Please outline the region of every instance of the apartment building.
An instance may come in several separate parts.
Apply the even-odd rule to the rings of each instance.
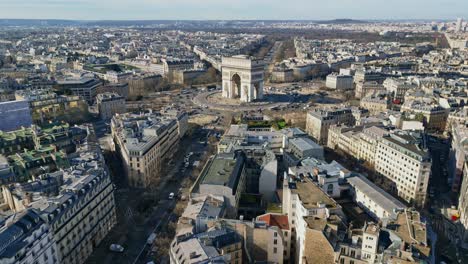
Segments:
[[[329,139],[327,145],[330,148],[335,149],[339,149],[354,157],[359,160],[367,161],[372,167],[375,163],[377,146],[380,139],[389,133],[386,129],[377,126],[363,127],[332,126],[329,130]]]
[[[121,82],[117,83],[113,83],[105,84],[104,86],[98,87],[97,92],[97,94],[104,93],[116,93],[121,96],[125,98],[125,99],[128,98],[129,94],[129,84],[126,82]]]
[[[226,206],[225,201],[223,196],[218,196],[209,194],[191,198],[184,211],[181,216],[178,220],[177,227],[178,230],[189,230],[194,233],[199,233],[204,232],[208,230],[208,222],[214,219],[223,218],[225,213]]]
[[[369,112],[374,113],[386,112],[390,107],[390,100],[384,95],[369,95],[371,96],[366,96],[361,99],[360,102],[360,106],[364,108],[369,110]]]
[[[177,236],[171,244],[169,255],[171,264],[207,263],[242,264],[243,250],[243,240],[234,230],[220,227],[222,228],[214,228],[208,231],[196,234],[188,234]]]
[[[371,81],[367,82],[360,82],[356,83],[355,93],[355,97],[359,99],[360,99],[369,95],[380,92],[384,92],[385,90],[384,86],[382,84],[375,81]]]
[[[437,104],[428,104],[421,100],[412,100],[404,103],[401,108],[401,112],[407,112],[405,114],[422,115],[423,120],[418,120],[423,122],[425,129],[430,130],[444,131],[445,130],[448,117],[450,110],[443,108]]]
[[[328,131],[330,126],[339,124],[352,125],[354,121],[354,117],[350,108],[339,108],[337,109],[315,109],[307,114],[306,125],[306,130],[308,134],[316,140],[319,144],[324,145],[328,142]]]
[[[60,90],[65,91],[70,90],[73,95],[80,96],[90,104],[94,102],[97,93],[97,89],[103,84],[100,80],[92,78],[78,78],[76,79],[66,79],[57,81],[57,85]]]
[[[328,143],[328,147],[341,150],[357,159],[365,161],[374,167],[377,172],[392,182],[392,186],[386,186],[392,188],[401,197],[409,203],[419,206],[424,206],[426,199],[426,195],[431,167],[431,162],[429,153],[425,146],[425,138],[424,134],[405,131],[397,131],[392,133],[382,128],[373,126],[368,128],[358,127],[332,126],[329,131],[330,134]]]
[[[355,71],[354,78],[354,83],[357,84],[361,82],[375,82],[382,83],[382,81],[384,81],[386,77],[385,76],[382,72],[380,72],[364,69],[359,69]]]
[[[176,116],[163,113],[150,112],[146,113],[134,114],[130,113],[114,116],[111,122],[112,135],[114,140],[114,149],[121,155],[126,175],[131,186],[136,187],[144,188],[155,182],[159,179],[161,170],[164,162],[172,156],[176,152],[180,138],[184,136],[185,130],[180,130],[181,127],[187,127],[187,122],[188,118],[186,113],[180,112]]]
[[[235,239],[235,247],[231,242],[229,247],[218,247],[219,244],[213,244],[215,251],[209,247],[202,247],[205,250],[214,252],[204,257],[203,252],[199,254],[200,258],[220,261],[220,263],[242,263],[244,258],[249,263],[257,262],[280,263],[289,259],[289,249],[290,233],[287,216],[276,214],[267,214],[259,216],[256,220],[248,221],[229,219],[224,218],[225,205],[223,196],[206,195],[196,197],[191,199],[185,210],[177,224],[177,234],[172,243],[170,253],[171,259],[171,263],[180,263],[184,260],[184,256],[189,255],[192,250],[187,250],[186,246],[191,245],[197,245],[198,243],[195,239],[201,240],[205,246],[211,246],[211,241],[206,237],[212,237],[217,233],[230,233],[222,239]],[[187,260],[183,263],[193,263]],[[238,240],[241,243],[239,248]],[[194,257],[196,263],[198,259]]]
[[[388,92],[389,92],[393,99],[398,101],[403,103],[406,92],[417,87],[418,86],[410,82],[405,79],[387,78],[383,83],[383,85]]]
[[[300,137],[294,138],[289,140],[288,148],[284,152],[284,159],[289,166],[297,165],[300,161],[306,158],[312,157],[313,158],[323,159],[324,153],[323,147],[319,145],[309,138],[307,137]]]
[[[79,127],[71,127],[66,123],[51,123],[46,126],[41,126],[41,127],[34,125],[27,128],[23,127],[17,130],[6,132],[0,131],[0,154],[7,156],[22,152],[26,149],[31,150],[53,145],[59,149],[62,149],[69,153],[74,151],[74,141],[83,139],[86,135],[86,131]]]
[[[225,197],[224,198],[226,203],[226,215],[232,218],[236,218],[240,198],[246,187],[246,155],[241,151],[237,151],[233,153],[224,153],[216,155],[208,161],[191,190],[191,197],[194,197],[211,194]]]
[[[346,264],[352,264],[350,263],[360,264],[375,263],[379,253],[381,253],[381,250],[379,250],[379,240],[381,231],[379,226],[373,223],[365,223],[363,228],[349,230],[347,239],[339,243],[335,252],[335,263]]]
[[[280,214],[269,213],[262,215],[257,217],[257,221],[261,221],[265,223],[271,227],[276,227],[277,229],[270,238],[271,239],[266,239],[268,251],[268,256],[272,256],[268,260],[272,262],[276,261],[278,264],[283,262],[289,263],[291,251],[290,244],[291,246],[291,230],[289,224],[288,216]],[[283,250],[282,251],[277,248],[275,249],[276,245],[281,246],[278,242],[271,244],[272,238],[274,242],[281,235],[282,246]],[[280,255],[282,252],[282,256],[278,256],[278,252]]]
[[[109,173],[104,163],[103,157],[98,146],[89,142],[81,146],[77,151],[69,156],[70,167],[52,173],[41,175],[35,181],[19,184],[11,185],[2,189],[4,208],[8,208],[11,213],[19,213],[31,208],[36,208],[45,222],[49,224],[53,242],[57,245],[57,259],[54,263],[68,263],[75,264],[84,263],[91,254],[93,250],[102,240],[116,223],[115,203],[113,193],[114,188],[111,181]]]
[[[468,245],[468,161],[465,161],[463,172],[463,178],[462,183],[459,194],[459,201],[458,208],[460,215],[460,223],[462,227],[463,234],[461,234],[462,240],[462,245],[463,245],[465,249]]]
[[[468,106],[464,106],[463,108],[455,110],[455,111],[449,113],[446,124],[446,128],[445,129],[446,131],[450,131],[452,127],[453,123],[454,124],[468,125]]]
[[[307,177],[297,178],[286,175],[283,180],[282,205],[282,213],[288,216],[289,224],[291,231],[291,255],[297,261],[301,263],[319,263],[314,261],[313,254],[318,252],[312,248],[318,249],[316,243],[315,236],[329,228],[328,223],[333,224],[332,222],[335,216],[338,218],[345,218],[344,214],[339,204],[331,198]],[[323,241],[326,237],[320,236]],[[329,245],[329,243],[323,243],[322,245]],[[333,253],[331,253],[331,259],[333,259]]]
[[[218,152],[225,152],[229,149],[234,147],[234,145],[238,145],[238,142],[243,142],[250,145],[258,145],[267,144],[269,149],[270,149],[276,153],[281,153],[283,148],[287,147],[288,136],[280,131],[274,131],[271,127],[261,128],[254,128],[250,127],[246,124],[241,124],[239,125],[231,125],[229,129],[223,136],[223,137],[218,145]]]
[[[62,120],[71,121],[79,120],[78,116],[86,116],[88,112],[88,104],[81,97],[72,95],[58,95],[50,89],[28,89],[26,90],[20,90],[15,93],[16,100],[27,100],[30,106],[33,122],[37,124],[43,124],[52,121]]]
[[[354,127],[350,127],[342,125],[333,125],[329,128],[328,135],[328,139],[327,146],[332,149],[339,149],[343,151],[348,154],[357,158],[359,149],[359,134],[363,131],[364,127],[360,126]]]
[[[366,223],[362,228],[353,228],[348,230],[336,247],[335,252],[335,259],[334,263],[347,264],[394,263],[406,263],[410,264],[423,263],[435,263],[434,252],[429,244],[428,237],[428,230],[425,222],[423,222],[418,212],[410,208],[396,213],[396,219],[388,222],[387,226],[381,226],[371,222]]]
[[[333,89],[340,90],[349,90],[353,89],[353,76],[349,75],[339,75],[335,73],[331,74],[326,77],[326,87]]]
[[[292,82],[294,79],[293,70],[286,67],[284,67],[278,66],[273,68],[270,79],[272,83],[273,82],[279,83],[284,82]]]
[[[340,198],[342,190],[343,191],[347,189],[340,184],[347,177],[351,176],[351,172],[335,161],[328,163],[322,160],[311,158],[306,159],[302,160],[300,166],[289,167],[288,171],[289,175],[293,175],[295,178],[300,179],[307,177],[321,189],[325,193],[329,196],[333,198]]]
[[[358,159],[368,162],[371,166],[375,166],[375,161],[378,142],[384,135],[388,134],[387,130],[383,128],[375,126],[371,126],[363,129],[362,133],[360,133],[359,137],[359,141],[358,143],[359,147],[357,151],[358,155],[357,156]]]
[[[110,119],[114,116],[112,115],[124,113],[126,112],[125,98],[115,93],[101,93],[103,94],[98,94],[96,97],[96,102],[101,119],[106,120]]]
[[[410,132],[398,131],[382,138],[377,145],[375,165],[376,172],[388,179],[393,183],[392,189],[397,192],[399,196],[409,203],[421,207],[425,207],[428,184],[431,171],[431,158],[426,146],[425,138],[424,134]]]
[[[449,152],[449,161],[448,163],[449,179],[452,179],[452,184],[451,188],[453,192],[458,192],[462,183],[464,167],[465,163],[468,159],[468,126],[454,123],[452,127],[451,132],[452,137],[451,148]]]
[[[5,264],[28,264],[32,263],[41,264],[53,264],[58,263],[57,247],[48,223],[43,217],[37,209],[29,209],[17,214],[14,214],[4,219],[0,225],[0,263]]]
[[[14,179],[2,179],[6,182],[15,181],[28,181],[45,172],[51,172],[68,166],[67,154],[62,150],[58,150],[55,146],[51,146],[43,147],[32,150],[24,150],[24,152],[14,154],[6,157],[11,170],[14,175]]]
[[[167,59],[169,60],[164,59],[163,62],[164,72],[165,76],[170,76],[174,71],[181,70],[181,71],[194,69],[194,62],[193,60],[175,59]]]
[[[142,74],[134,76],[126,81],[128,84],[128,96],[135,96],[144,95],[148,90],[153,89],[154,89],[162,79],[163,77],[159,74],[153,74],[147,73],[149,74]]]
[[[407,208],[405,205],[377,186],[365,177],[359,175],[357,176],[347,178],[347,182],[352,186],[353,200],[371,216],[377,221],[392,220],[396,220],[398,212],[402,211]]]

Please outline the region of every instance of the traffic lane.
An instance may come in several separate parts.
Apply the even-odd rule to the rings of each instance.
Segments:
[[[169,212],[173,210],[168,208],[170,208],[176,207],[175,206],[175,202],[173,199],[172,201],[165,203],[169,205],[167,209],[162,212],[161,213],[158,218],[158,222],[154,226],[152,233],[156,233],[156,239],[157,239],[163,227],[166,226],[169,220],[170,213]],[[139,255],[137,256],[133,262],[134,264],[139,263],[146,263],[150,261],[151,261],[150,252],[151,254],[152,245],[147,244],[145,239],[143,247],[140,251]]]
[[[122,253],[109,252],[106,256],[104,260],[99,260],[98,264],[99,263],[109,264],[118,263],[133,263],[138,256],[139,253],[146,243],[147,238],[152,232],[148,233],[148,230],[153,230],[156,225],[160,222],[163,222],[165,214],[167,219],[168,211],[170,207],[174,205],[166,201],[161,203],[160,203],[154,214],[152,218],[148,220],[145,226],[136,227],[132,229],[132,232],[130,232],[125,236],[120,239],[125,239],[125,241],[116,241],[123,245],[126,250]],[[101,245],[107,249],[110,244]]]

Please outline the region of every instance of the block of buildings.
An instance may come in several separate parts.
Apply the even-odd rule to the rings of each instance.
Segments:
[[[288,215],[289,223],[292,233],[291,246],[295,251],[290,253],[294,258],[302,263],[307,260],[308,256],[313,256],[315,251],[311,251],[313,245],[318,246],[317,241],[308,243],[306,241],[309,236],[314,236],[313,234],[322,233],[326,227],[329,219],[333,214],[341,219],[345,217],[341,207],[336,201],[331,198],[307,177],[295,179],[289,176],[285,176],[283,180],[282,203],[282,213]],[[328,249],[333,257],[333,246]],[[311,258],[308,263],[317,263]],[[329,243],[319,244],[322,245],[330,245]],[[307,230],[319,230],[317,232]],[[313,223],[317,219],[318,223]]]
[[[464,125],[458,124],[453,124],[451,131],[452,137],[451,148],[449,154],[448,168],[449,176],[452,180],[451,188],[453,192],[458,192],[462,183],[464,167],[468,158],[468,127]]]
[[[462,232],[461,236],[462,240],[462,244],[461,244],[464,248],[468,248],[468,161],[465,161],[463,172],[463,178],[460,190],[459,192],[458,209],[460,217],[460,223]]]
[[[111,127],[115,150],[119,153],[122,158],[125,170],[125,174],[129,182],[130,186],[143,188],[159,179],[161,170],[164,163],[167,160],[176,152],[180,138],[183,137],[186,131],[188,117],[185,112],[176,113],[168,112],[156,113],[158,112],[151,112],[147,113],[136,114],[128,113],[114,116],[111,122]]]
[[[191,191],[191,196],[196,197],[202,195],[206,195],[210,194],[223,196],[226,202],[226,215],[232,218],[237,216],[237,210],[239,206],[239,201],[242,194],[246,187],[246,155],[241,151],[237,151],[233,153],[226,153],[218,154],[209,160],[200,174]]]
[[[241,237],[233,230],[225,228],[217,228],[202,233],[178,236],[171,245],[169,254],[171,263],[177,264],[188,263],[242,263],[243,253],[243,242]]]
[[[330,126],[339,124],[352,125],[354,122],[354,118],[351,109],[347,108],[338,108],[336,109],[315,109],[312,111],[307,113],[306,124],[306,130],[308,134],[316,140],[319,144],[324,145],[328,142],[328,130]]]
[[[359,99],[360,99],[367,96],[372,94],[386,91],[386,90],[382,84],[374,81],[370,82],[360,82],[356,83],[355,93],[355,97]]]
[[[37,124],[43,124],[52,121],[61,121],[74,122],[81,121],[87,117],[88,113],[88,104],[80,96],[66,95],[58,95],[50,89],[39,89],[37,90],[23,90],[17,91],[15,95],[17,100],[27,100],[30,106],[33,122]]]
[[[301,161],[300,165],[296,166],[289,167],[288,171],[289,175],[293,175],[297,179],[307,178],[314,183],[324,192],[329,196],[333,198],[337,198],[341,197],[341,193],[347,189],[343,184],[345,179],[351,176],[351,172],[335,161],[328,163],[322,160],[312,158],[308,158]]]
[[[28,127],[32,125],[33,119],[32,121],[31,110],[28,101],[24,100],[18,100],[14,101],[0,102],[0,131],[10,131],[19,129],[22,127]]]
[[[311,158],[324,159],[324,152],[323,147],[319,145],[309,138],[307,137],[299,137],[297,138],[293,138],[289,140],[288,149],[284,152],[284,156],[289,166],[292,166],[292,164],[297,164],[297,162],[303,159],[307,158]]]
[[[95,97],[97,93],[97,89],[102,86],[102,82],[100,80],[92,78],[76,78],[72,79],[66,79],[57,81],[57,88],[62,91],[70,91],[73,95],[80,96],[90,104],[91,104],[95,101]]]
[[[396,220],[398,213],[404,211],[407,207],[402,203],[366,178],[359,175],[357,176],[347,178],[347,181],[351,186],[354,201],[377,221],[381,221]]]
[[[430,155],[427,149],[424,135],[419,133],[405,132],[396,132],[383,137],[379,142],[376,151],[376,156],[375,165],[376,172],[383,176],[392,182],[391,188],[399,194],[397,195],[406,201],[419,207],[423,207],[426,203],[428,183],[431,172],[431,160]]]
[[[360,102],[360,106],[364,108],[369,110],[369,112],[376,113],[382,112],[386,112],[390,107],[390,100],[386,95],[382,94],[378,94],[376,95],[371,95],[361,98]]]
[[[285,67],[275,67],[271,73],[271,82],[279,82],[277,83],[286,82],[291,82],[295,79],[294,78],[293,70]]]
[[[334,73],[335,74],[331,74],[326,77],[326,87],[333,89],[340,90],[349,90],[353,89],[353,76],[349,75],[341,75]]]
[[[0,263],[11,264],[15,263],[22,264],[32,263],[49,264],[58,263],[57,247],[53,235],[51,228],[47,220],[35,209],[29,209],[17,214],[14,214],[3,220],[0,224]]]
[[[425,129],[432,131],[444,131],[446,127],[447,120],[449,113],[449,109],[445,109],[437,104],[433,103],[427,103],[421,100],[407,100],[401,107],[401,112],[403,112],[407,115],[415,115],[415,118],[418,118],[418,116],[422,116],[422,120],[418,120],[423,122]]]
[[[97,94],[104,93],[116,93],[121,96],[125,98],[125,99],[128,98],[129,94],[129,84],[126,82],[121,82],[117,83],[114,83],[106,84],[97,88]]]
[[[125,98],[115,93],[101,93],[103,94],[98,94],[96,97],[96,102],[101,119],[106,120],[110,119],[114,116],[112,115],[124,113],[126,112]]]
[[[383,85],[387,91],[392,97],[394,101],[403,102],[404,100],[405,95],[409,90],[417,88],[418,87],[414,84],[410,82],[405,79],[387,78],[383,83]]]
[[[57,257],[43,258],[37,263],[84,263],[91,254],[94,248],[99,244],[116,222],[115,204],[113,193],[114,189],[100,149],[95,143],[85,142],[75,153],[68,155],[69,166],[62,170],[40,175],[34,180],[30,182],[4,185],[2,189],[3,200],[2,208],[7,208],[11,214],[17,214],[34,209],[47,225],[47,229],[41,227],[41,232],[48,231],[51,236],[46,240],[51,244],[56,244],[55,253]],[[45,254],[49,247],[41,245],[41,250],[34,253]],[[21,248],[14,248],[17,254],[24,254]],[[45,238],[44,236],[35,236],[36,239]]]

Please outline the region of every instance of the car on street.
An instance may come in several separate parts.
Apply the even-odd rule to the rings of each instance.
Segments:
[[[171,200],[173,200],[175,195],[172,191],[171,193],[170,193],[168,198]]]
[[[148,245],[152,245],[154,242],[156,238],[156,233],[151,233],[151,234],[147,239],[147,243]]]
[[[111,244],[109,248],[109,250],[113,252],[117,252],[120,253],[124,251],[124,247],[118,244]]]

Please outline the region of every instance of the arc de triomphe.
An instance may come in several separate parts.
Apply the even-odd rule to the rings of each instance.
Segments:
[[[264,64],[263,60],[243,55],[239,55],[231,57],[222,57],[222,96],[228,98],[240,98],[240,102],[251,102],[255,100],[259,100],[263,98],[264,72]]]

